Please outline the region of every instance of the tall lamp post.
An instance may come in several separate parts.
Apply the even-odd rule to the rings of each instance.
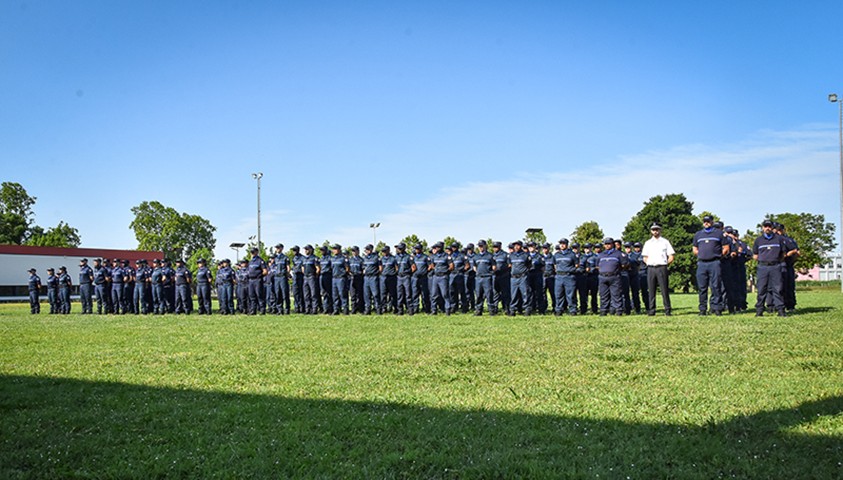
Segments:
[[[833,103],[837,103],[839,108],[839,137],[840,159],[840,166],[841,206],[841,222],[839,226],[841,238],[841,242],[840,246],[841,250],[841,292],[843,292],[843,99],[839,99],[836,93],[828,94],[828,100]]]
[[[380,225],[380,223],[370,223],[370,228],[374,229],[373,230],[373,245],[376,249],[377,246],[376,235],[376,230]]]
[[[261,225],[260,202],[260,188],[261,178],[263,177],[263,173],[260,172],[256,173],[252,173],[252,178],[257,180],[257,245],[259,249],[262,249],[261,240]]]
[[[245,244],[243,243],[236,242],[230,244],[230,248],[234,249],[236,253],[235,262],[239,261],[239,249],[245,246]]]

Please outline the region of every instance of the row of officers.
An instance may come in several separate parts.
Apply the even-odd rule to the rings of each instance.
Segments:
[[[492,314],[615,314],[646,313],[656,314],[655,289],[661,290],[665,314],[671,315],[666,268],[673,260],[673,247],[661,235],[660,225],[651,226],[652,238],[643,244],[604,238],[602,244],[577,244],[561,238],[557,245],[515,241],[504,251],[500,242],[493,242],[489,251],[485,239],[469,245],[435,243],[427,255],[419,244],[409,253],[405,244],[395,245],[395,253],[386,245],[379,254],[368,244],[362,255],[355,245],[347,255],[340,245],[320,247],[322,256],[315,256],[313,246],[293,247],[289,257],[279,243],[267,263],[254,248],[250,259],[233,266],[228,259],[217,262],[215,273],[200,259],[195,277],[180,259],[173,269],[168,261],[154,260],[151,266],[141,259],[133,269],[128,261],[114,260],[109,264],[96,258],[91,269],[84,258],[80,263],[79,281],[82,314],[92,313],[95,297],[97,313],[134,314],[192,313],[195,288],[199,314],[211,314],[211,289],[216,288],[221,314],[289,314],[293,312],[306,314],[393,313],[397,314],[473,312],[482,316],[485,307]],[[765,221],[764,231],[751,250],[739,239],[736,231],[705,218],[704,228],[694,236],[701,314],[720,314],[725,310],[734,313],[746,310],[746,262],[754,256],[759,262],[759,299],[755,309],[760,315],[767,305],[781,312],[795,306],[795,294],[785,294],[787,272],[799,250]],[[56,273],[49,268],[47,284],[50,313],[69,313],[71,279],[64,266]],[[32,268],[29,284],[32,313],[40,313],[40,279]],[[776,264],[779,276],[767,267]]]

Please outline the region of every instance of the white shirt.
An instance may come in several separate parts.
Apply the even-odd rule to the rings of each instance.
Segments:
[[[668,265],[668,257],[675,254],[673,247],[667,239],[663,237],[656,238],[652,237],[644,243],[642,250],[642,254],[646,259],[646,264],[649,266],[661,266]]]

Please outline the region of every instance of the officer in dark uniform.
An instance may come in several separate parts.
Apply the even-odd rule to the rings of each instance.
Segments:
[[[623,302],[620,275],[621,270],[625,267],[626,258],[614,248],[614,241],[609,236],[603,240],[604,251],[598,254],[599,283],[600,301],[600,315],[604,316],[611,311],[616,315],[623,315]]]
[[[331,296],[333,301],[333,307],[332,311],[334,315],[349,314],[349,309],[346,284],[348,276],[349,268],[348,259],[343,255],[341,245],[335,244],[331,246],[332,253],[330,265],[331,270],[332,286]]]
[[[636,314],[641,314],[640,292],[639,275],[639,270],[643,257],[635,252],[633,249],[633,242],[626,241],[628,242],[624,242],[624,252],[627,257],[628,263],[628,268],[627,273],[629,284],[629,290],[631,294],[631,310],[634,310]]]
[[[323,245],[320,248],[321,257],[319,259],[319,288],[322,301],[322,311],[327,314],[331,314],[333,311],[332,284],[331,259],[328,247]]]
[[[494,302],[494,309],[490,308],[490,312],[497,312],[500,304],[504,313],[508,313],[510,309],[511,297],[511,291],[510,287],[511,281],[508,254],[502,250],[502,243],[496,240],[492,245],[492,256],[495,262],[494,289],[493,304]]]
[[[303,277],[303,285],[304,313],[309,314],[314,314],[318,313],[318,308],[319,298],[317,295],[317,286],[319,270],[319,260],[313,253],[314,251],[312,246],[308,244],[304,248],[304,254],[301,262],[301,266]]]
[[[468,301],[466,297],[465,272],[469,267],[465,257],[460,249],[461,247],[459,243],[453,241],[449,246],[451,260],[454,266],[449,276],[449,286],[450,312],[455,314],[458,310],[463,313],[468,313]]]
[[[400,315],[411,312],[410,305],[413,297],[412,292],[412,282],[411,278],[413,274],[415,266],[413,258],[406,251],[406,244],[402,242],[395,245],[396,250],[397,272],[397,308],[396,313]]]
[[[164,288],[163,284],[164,280],[164,271],[160,260],[156,258],[153,261],[153,268],[150,279],[152,285],[153,311],[156,314],[163,314],[167,312],[166,297],[164,294]]]
[[[235,313],[233,296],[234,292],[235,272],[231,267],[229,259],[224,259],[221,266],[217,274],[217,285],[219,305],[220,310],[223,315],[232,315]]]
[[[123,296],[123,300],[125,303],[127,313],[136,313],[134,309],[133,300],[132,302],[134,292],[135,278],[136,273],[135,269],[130,266],[130,261],[124,259],[121,263],[124,273]]]
[[[213,282],[213,277],[209,268],[207,268],[205,259],[197,259],[196,288],[198,311],[199,315],[212,315],[211,296],[211,286]]]
[[[476,293],[475,316],[482,316],[484,301],[489,309],[490,315],[496,315],[497,312],[496,305],[493,298],[494,294],[493,278],[495,273],[496,263],[492,255],[487,249],[487,242],[481,239],[477,243],[477,251],[471,260],[471,266],[476,275]]]
[[[739,238],[738,230],[733,228],[732,237],[735,248],[733,252],[735,254],[733,267],[735,271],[736,277],[735,294],[736,292],[736,312],[740,313],[747,310],[747,277],[746,264],[752,257],[751,250],[748,245]]]
[[[265,303],[266,307],[270,314],[275,312],[277,308],[275,290],[275,281],[277,270],[275,264],[275,257],[271,253],[267,262],[267,274],[264,279]]]
[[[290,271],[290,259],[283,253],[284,245],[280,243],[275,246],[274,266],[275,264],[275,276],[273,285],[276,301],[276,308],[274,313],[279,314],[284,314],[289,315],[291,310],[290,301],[289,281]]]
[[[349,292],[351,307],[351,314],[364,313],[363,288],[363,259],[360,255],[359,247],[355,245],[351,247],[351,255],[348,259],[349,273]]]
[[[629,259],[631,267],[631,271],[637,271],[637,275],[632,274],[630,278],[633,292],[633,304],[637,314],[641,313],[640,309],[642,304],[646,307],[649,297],[647,281],[647,266],[643,259],[643,256],[641,252],[643,245],[641,242],[633,242],[633,251],[629,253]],[[633,260],[636,264],[635,268],[632,266]]]
[[[70,294],[72,286],[72,280],[70,275],[68,274],[65,266],[60,266],[58,276],[59,291],[60,313],[63,314],[69,314],[71,311],[71,299]]]
[[[614,244],[615,248],[626,260],[626,267],[622,268],[619,276],[621,281],[622,301],[624,314],[629,315],[632,308],[630,292],[630,284],[628,268],[629,268],[628,257],[623,248],[624,244],[620,239],[616,239]]]
[[[266,308],[264,292],[264,278],[268,272],[267,264],[259,254],[259,248],[253,247],[250,251],[252,258],[248,263],[248,273],[249,285],[248,289],[249,295],[249,314],[254,315],[259,313],[263,316],[266,312]]]
[[[414,272],[411,282],[411,286],[413,294],[410,306],[410,315],[414,314],[420,310],[426,313],[430,313],[430,305],[428,277],[431,264],[430,259],[423,251],[423,246],[417,243],[414,247],[413,263],[414,261]]]
[[[765,220],[762,224],[763,234],[756,238],[752,249],[754,258],[757,262],[757,289],[756,316],[763,316],[767,294],[772,294],[774,307],[778,312],[778,316],[786,316],[782,293],[782,273],[780,265],[784,257],[785,246],[783,238],[773,231],[773,221]]]
[[[50,306],[50,314],[56,314],[60,313],[60,303],[58,297],[58,276],[56,276],[53,268],[48,268],[47,270],[48,276],[46,284],[47,290],[48,302]]]
[[[727,235],[723,223],[719,221],[713,223],[715,229],[719,232],[722,238],[723,245],[728,246],[728,252],[720,257],[721,272],[720,277],[720,287],[721,297],[720,304],[723,310],[734,311],[728,306],[734,302],[730,297],[733,293],[734,289],[734,275],[732,271],[731,253],[733,244],[731,236]]]
[[[711,216],[704,216],[703,221],[704,228],[696,233],[693,240],[693,252],[697,259],[697,268],[696,277],[699,296],[699,315],[706,315],[709,302],[711,311],[716,315],[721,315],[723,308],[721,303],[722,295],[720,290],[721,284],[721,268],[720,257],[729,254],[728,245],[724,245],[722,233],[713,227],[713,220]],[[711,291],[710,302],[708,296],[709,287]]]
[[[523,313],[528,316],[532,314],[532,292],[527,278],[531,268],[531,263],[527,252],[523,251],[523,243],[519,240],[512,243],[514,249],[509,255],[508,262],[511,278],[511,294],[510,307],[508,311],[508,315],[513,316],[517,313]]]
[[[191,289],[192,275],[185,265],[183,259],[177,259],[174,280],[176,292],[175,314],[190,314],[192,310],[192,294]]]
[[[584,244],[584,254],[580,261],[585,266],[586,274],[587,296],[590,297],[590,311],[593,315],[598,313],[598,301],[597,301],[599,290],[599,259],[598,255],[601,249],[599,244],[592,245],[591,243]]]
[[[302,271],[302,261],[304,257],[300,252],[300,248],[296,245],[291,248],[291,250],[294,254],[291,262],[293,286],[293,297],[295,312],[300,314],[305,312],[305,304],[303,291],[304,287],[304,277]]]
[[[40,314],[40,290],[42,286],[40,278],[37,274],[37,270],[35,268],[31,268],[27,271],[30,275],[28,281],[28,286],[29,298],[31,314]]]
[[[567,238],[561,238],[558,243],[558,251],[553,254],[553,269],[555,273],[555,290],[554,294],[555,298],[555,307],[554,314],[557,316],[562,315],[564,306],[567,306],[568,313],[572,315],[577,315],[576,281],[575,274],[580,260],[576,253],[568,248],[569,242]]]
[[[724,288],[726,289],[724,297],[724,306],[728,309],[729,313],[736,313],[738,310],[739,297],[738,289],[739,285],[738,258],[740,247],[734,237],[734,229],[730,226],[726,226],[724,230],[724,242],[729,244],[729,254],[725,256],[721,259],[721,272],[723,279]]]
[[[164,295],[166,299],[167,313],[174,313],[176,306],[175,295],[176,297],[175,278],[175,271],[171,266],[170,261],[165,259],[163,262],[163,287]]]
[[[538,250],[538,246],[533,240],[526,243],[528,258],[530,262],[530,269],[527,275],[527,280],[532,294],[531,311],[542,313],[546,313],[547,305],[547,298],[544,294],[544,275],[545,267],[544,258]]]
[[[555,283],[555,279],[556,273],[554,267],[554,262],[552,248],[551,244],[547,242],[541,245],[542,253],[542,282],[540,292],[535,294],[538,299],[538,311],[543,315],[556,310]]]
[[[93,310],[93,304],[92,300],[93,292],[93,270],[88,266],[88,262],[87,258],[80,259],[79,286],[80,300],[82,308],[82,314],[91,314]]]
[[[474,244],[470,243],[465,246],[464,253],[468,269],[465,275],[466,289],[466,295],[469,310],[475,311],[476,303],[475,288],[476,290],[476,273],[473,268],[471,268],[473,258],[475,254],[475,249]]]
[[[785,247],[785,257],[782,263],[783,273],[783,300],[786,311],[790,312],[794,311],[797,303],[796,294],[796,281],[795,263],[800,254],[797,242],[791,237],[786,234],[786,225],[776,222],[774,226],[776,227],[776,233],[780,235],[783,239]]]
[[[570,245],[571,251],[576,255],[577,261],[577,265],[574,276],[575,280],[575,296],[577,300],[578,310],[579,314],[585,314],[587,310],[588,296],[588,291],[587,280],[585,270],[585,266],[582,262],[583,254],[580,244],[575,242]]]
[[[449,276],[454,267],[453,262],[449,254],[443,251],[444,247],[444,242],[437,242],[432,246],[431,263],[431,272],[433,276],[433,280],[431,294],[431,314],[436,315],[441,311],[449,316],[451,309],[451,304],[448,285]]]
[[[132,300],[132,311],[137,314],[143,313],[144,314],[148,313],[144,299],[144,290],[147,284],[148,278],[144,264],[145,260],[140,259],[136,261],[135,278],[135,283]]]
[[[382,313],[382,308],[380,304],[380,294],[379,275],[381,271],[381,262],[379,256],[374,251],[374,246],[369,244],[364,247],[363,264],[363,274],[364,280],[363,285],[364,315],[368,315],[373,312],[378,314]]]
[[[112,312],[115,314],[126,314],[126,302],[124,296],[124,284],[127,280],[125,270],[122,268],[121,263],[118,259],[114,259],[112,263],[111,278],[111,282],[112,288],[111,292],[112,306]]]
[[[381,259],[381,271],[379,285],[381,296],[380,304],[384,312],[393,313],[397,311],[397,274],[398,264],[397,259],[390,251],[390,247],[385,245],[381,250],[382,254]]]
[[[237,307],[237,313],[246,314],[249,312],[249,285],[248,266],[249,262],[245,258],[240,260],[238,268],[235,272]]]

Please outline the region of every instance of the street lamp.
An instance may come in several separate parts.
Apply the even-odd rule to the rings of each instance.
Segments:
[[[380,223],[370,223],[370,228],[374,229],[373,230],[373,246],[377,248],[376,234],[376,230],[380,225]]]
[[[843,266],[843,100],[839,99],[836,93],[828,94],[828,100],[833,103],[838,103],[839,109],[839,137],[840,159],[840,175],[841,197],[840,196],[841,204],[841,222],[839,226],[841,238],[841,266]],[[841,292],[843,292],[843,270],[841,270]]]
[[[261,229],[260,200],[260,183],[263,173],[259,172],[257,173],[252,173],[252,178],[257,180],[257,243],[259,250],[261,247]]]
[[[236,242],[230,244],[230,248],[234,249],[236,253],[235,262],[239,261],[239,249],[245,246],[245,244]]]

